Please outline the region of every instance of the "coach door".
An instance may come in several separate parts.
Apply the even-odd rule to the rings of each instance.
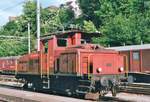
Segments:
[[[138,51],[133,51],[132,56],[132,63],[131,68],[132,66],[131,71],[138,72],[140,71],[140,52]]]

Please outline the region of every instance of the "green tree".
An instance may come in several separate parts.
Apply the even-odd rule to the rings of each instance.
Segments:
[[[60,22],[62,26],[62,27],[66,28],[67,27],[71,25],[69,24],[74,24],[75,20],[75,16],[73,11],[70,9],[62,6],[61,8],[60,6],[59,12],[59,16],[58,14],[60,21]]]
[[[94,22],[88,21],[84,21],[83,29],[88,32],[96,32],[97,30],[94,24],[92,23]]]
[[[149,30],[149,26],[150,22],[148,18],[150,17],[150,7],[148,6],[150,3],[149,1],[145,0],[93,0],[78,0],[83,14],[82,13],[83,18],[81,19],[85,20],[89,18],[90,15],[90,19],[94,24],[99,31],[103,33],[103,37],[93,39],[94,42],[96,43],[100,43],[104,45],[119,46],[119,45],[130,44],[140,44],[141,41],[148,43],[150,42]]]
[[[30,50],[34,50],[35,46],[36,36],[36,15],[36,2],[34,1],[28,1],[24,3],[23,8],[23,14],[16,19],[16,20],[9,22],[0,29],[0,35],[16,36],[21,37],[19,36],[27,37],[27,31],[28,29],[27,24],[30,23],[31,27],[31,47],[32,49]],[[50,8],[41,8],[41,35],[43,35],[49,33],[58,31],[59,29],[62,30],[63,28],[64,27],[72,23],[74,19],[74,15],[72,11],[66,8],[52,7],[48,7]],[[1,41],[0,46],[0,56],[6,56],[22,54],[27,53],[27,49],[28,49],[26,42],[27,44],[27,39],[24,41],[17,41],[13,40],[9,41]],[[11,48],[11,52],[10,50]]]
[[[58,17],[59,8],[45,8],[47,9],[42,9],[41,12],[41,30],[42,34],[45,34],[57,31],[58,28],[61,24]]]
[[[101,20],[99,18],[95,13],[96,11],[100,9],[100,4],[99,0],[78,0],[79,6],[82,11],[82,16],[83,20],[90,21],[91,21],[96,25],[94,26],[99,27],[100,23],[101,25]]]

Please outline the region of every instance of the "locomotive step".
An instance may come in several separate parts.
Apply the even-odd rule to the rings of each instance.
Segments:
[[[82,88],[89,88],[90,90],[90,86],[80,85],[77,87]]]
[[[85,91],[81,91],[77,90],[75,91],[79,94],[85,94],[89,92]]]
[[[44,81],[41,83],[45,84],[49,83],[49,81]]]
[[[43,89],[49,89],[49,87],[43,86]]]
[[[50,80],[48,79],[46,79],[42,81],[43,85],[43,89],[49,89],[50,87]]]
[[[83,85],[90,86],[91,82],[90,80],[79,80],[80,85]]]
[[[81,82],[89,82],[90,83],[92,81],[88,80],[78,80]]]
[[[91,90],[93,88],[89,85],[80,85],[82,84],[78,85],[78,91],[85,92],[87,92]]]
[[[47,84],[45,84],[44,86],[43,84],[43,89],[49,89],[51,87]]]

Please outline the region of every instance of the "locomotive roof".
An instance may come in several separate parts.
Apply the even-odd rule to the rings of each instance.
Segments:
[[[77,30],[70,30],[68,31],[60,31],[52,33],[46,34],[48,35],[43,35],[42,34],[41,39],[45,40],[44,39],[52,38],[50,37],[54,35],[59,38],[67,38],[69,34],[70,35],[74,35],[76,33],[81,33],[83,37],[87,38],[88,37],[89,38],[94,37],[98,37],[102,34],[99,32],[93,32],[91,33],[83,31]]]
[[[150,44],[144,44],[142,45],[134,45],[124,46],[112,47],[106,48],[109,49],[113,49],[119,51],[123,51],[136,50],[149,49],[150,49]]]

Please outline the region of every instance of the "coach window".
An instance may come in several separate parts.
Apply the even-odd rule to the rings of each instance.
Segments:
[[[139,60],[139,52],[133,52],[133,60]]]

